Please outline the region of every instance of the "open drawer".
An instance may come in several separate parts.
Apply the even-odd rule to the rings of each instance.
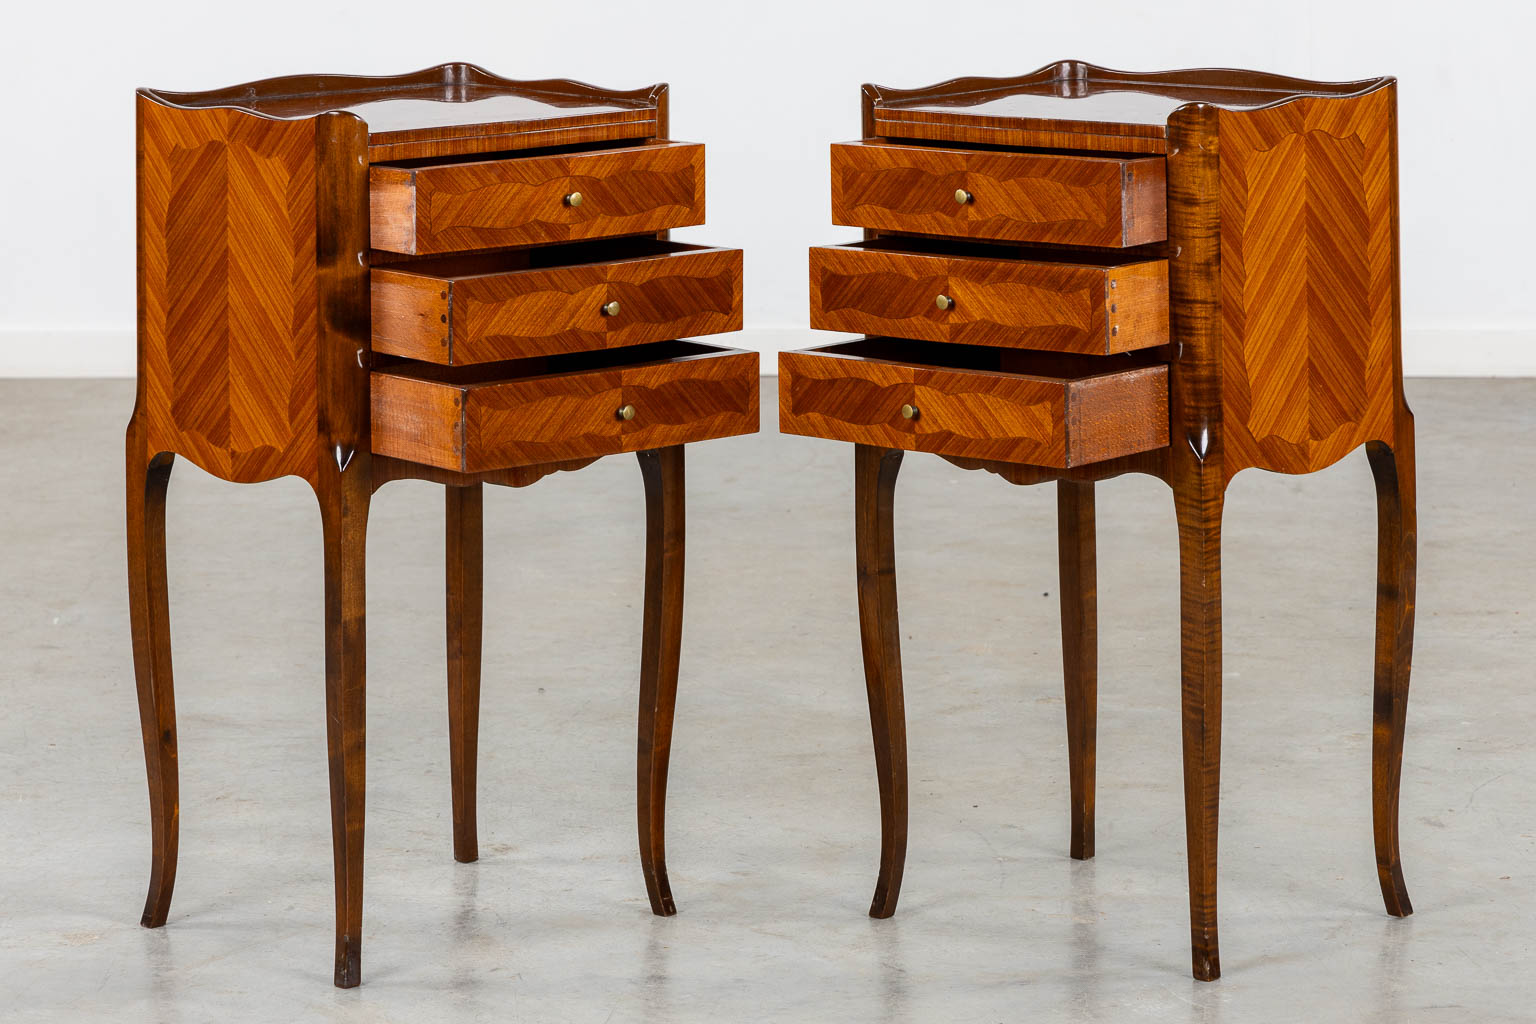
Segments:
[[[742,253],[643,236],[500,252],[441,257],[374,267],[371,273],[373,351],[432,363],[467,364],[633,345],[742,329]]]
[[[1160,257],[1101,250],[1052,250],[906,237],[886,237],[838,246],[814,247],[810,250],[810,311],[812,328],[869,335],[887,335],[924,340],[1103,355],[1167,344],[1169,313],[1166,260]]]
[[[1036,243],[1115,247],[1135,246],[1166,239],[1165,160],[1160,156],[1112,156],[1070,152],[947,148],[870,139],[832,145],[832,222],[875,230]]]
[[[373,165],[370,169],[371,247],[382,250],[418,255],[654,232],[704,223],[705,215],[704,145],[679,142],[657,142],[639,146],[493,159],[428,159]]]
[[[371,372],[372,452],[465,473],[601,456],[753,432],[758,428],[758,354],[678,340],[614,350],[566,354],[460,368],[404,362]]]
[[[780,432],[937,454],[1059,468],[1074,467],[1166,446],[1168,442],[1167,366],[1140,356],[1092,357],[1018,351],[877,337],[780,354]]]

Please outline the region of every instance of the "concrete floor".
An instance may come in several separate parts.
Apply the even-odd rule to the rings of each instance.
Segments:
[[[1179,743],[1177,572],[1171,500],[1160,482],[1129,477],[1100,486],[1101,700],[1097,860],[1069,861],[1052,493],[909,455],[896,506],[912,776],[911,844],[900,912],[889,922],[866,918],[878,846],[877,802],[858,654],[852,566],[851,450],[845,445],[773,434],[772,379],[763,391],[768,432],[691,450],[687,614],[668,820],[676,919],[649,915],[633,837],[632,778],[642,539],[641,479],[631,457],[487,497],[487,617],[478,865],[452,862],[444,709],[440,489],[395,483],[376,497],[370,539],[369,811],[363,987],[333,990],[331,866],[323,711],[319,520],[307,486],[295,480],[238,488],[181,463],[172,479],[169,526],[183,812],[179,881],[168,928],[137,926],[148,868],[148,827],[124,591],[120,441],[132,398],[127,381],[0,383],[0,517],[7,539],[0,585],[0,1017],[13,1020],[660,1021],[1507,1021],[1536,1019],[1536,687],[1532,687],[1536,480],[1536,381],[1410,381],[1421,455],[1418,634],[1403,787],[1403,859],[1417,915],[1397,921],[1382,914],[1370,845],[1369,765],[1375,513],[1364,453],[1308,479],[1245,473],[1232,486],[1226,520],[1226,703],[1221,846],[1222,981],[1189,979]]]

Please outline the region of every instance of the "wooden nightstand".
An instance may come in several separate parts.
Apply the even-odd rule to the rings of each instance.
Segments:
[[[742,253],[670,241],[667,230],[704,222],[704,146],[668,140],[667,86],[618,93],[566,80],[513,82],[463,63],[396,77],[296,76],[199,93],[138,92],[138,394],[127,434],[128,549],[134,654],[152,810],[153,866],[143,925],[164,924],[175,878],[179,806],[164,537],[165,486],[176,454],[223,479],[247,484],[293,474],[312,484],[321,506],[325,546],[326,686],[337,910],[335,984],[347,988],[360,982],[364,799],[365,533],[371,493],[394,478],[433,480],[446,485],[448,687],[455,858],[476,860],[475,768],[480,677],[483,482],[517,487],[617,452],[638,452],[646,494],[647,540],[639,721],[638,818],[642,866],[653,912],[675,913],[664,862],[663,809],[679,657],[684,561],[684,444],[758,429],[758,356],[680,338],[741,329]]]
[[[1365,445],[1375,477],[1380,513],[1372,789],[1378,874],[1389,914],[1411,913],[1398,853],[1398,793],[1412,641],[1416,544],[1413,421],[1402,392],[1395,80],[1325,83],[1229,69],[1130,74],[1067,61],[1015,79],[960,79],[913,91],[864,86],[862,140],[832,146],[833,221],[866,229],[864,242],[810,251],[811,326],[867,336],[780,357],[780,430],[854,442],[859,610],[882,808],[882,851],[872,916],[895,912],[907,836],[906,753],[892,531],[892,493],[903,451],[932,452],[966,469],[986,469],[1017,485],[1057,480],[1064,663],[1071,789],[1071,856],[1092,857],[1096,696],[1094,481],[1133,471],[1159,476],[1173,488],[1181,556],[1183,743],[1194,977],[1217,978],[1216,869],[1221,687],[1220,526],[1225,486],[1240,469],[1314,473]]]

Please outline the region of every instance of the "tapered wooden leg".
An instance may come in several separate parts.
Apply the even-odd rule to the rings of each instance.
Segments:
[[[456,861],[468,863],[477,860],[476,782],[483,615],[483,488],[479,483],[464,487],[446,486],[446,582],[447,670],[454,854]]]
[[[174,458],[169,452],[148,457],[144,437],[135,422],[128,430],[126,446],[127,547],[132,644],[150,801],[152,846],[150,883],[140,924],[157,928],[166,922],[176,874],[179,830],[179,808],[176,729],[169,621],[165,539],[165,501]]]
[[[1378,875],[1386,910],[1392,916],[1403,917],[1413,913],[1402,871],[1399,847],[1399,791],[1413,639],[1416,565],[1416,521],[1413,422],[1404,411],[1394,446],[1372,441],[1367,447],[1378,496],[1378,580],[1375,667],[1372,784],[1374,837]]]
[[[879,875],[869,914],[876,918],[889,918],[896,910],[904,869],[908,824],[908,793],[906,741],[894,553],[893,516],[894,487],[904,453],[858,444],[855,451],[855,498],[857,585],[862,647],[880,796],[882,833]]]
[[[324,540],[326,697],[336,902],[335,986],[345,988],[359,985],[363,886],[365,767],[365,541],[371,487],[364,473],[357,471],[323,475],[317,488],[321,506]]]
[[[1061,621],[1070,782],[1071,820],[1070,857],[1086,860],[1094,856],[1095,756],[1096,737],[1097,667],[1096,553],[1094,484],[1061,480],[1057,486]]]
[[[1179,536],[1181,575],[1181,635],[1183,751],[1193,973],[1196,980],[1215,980],[1220,974],[1217,928],[1217,842],[1221,723],[1221,627],[1220,534],[1223,503],[1222,485],[1214,472],[1197,475],[1189,490],[1175,489]]]
[[[646,560],[638,731],[637,782],[637,818],[642,868],[653,913],[661,917],[676,914],[665,862],[665,799],[679,665],[682,623],[685,540],[684,448],[680,445],[637,453],[644,483],[646,502]]]

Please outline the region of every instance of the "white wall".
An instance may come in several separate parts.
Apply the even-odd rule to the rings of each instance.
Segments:
[[[452,0],[200,2],[75,4],[15,4],[0,27],[0,63],[7,95],[0,217],[7,245],[0,258],[0,375],[87,375],[132,373],[134,305],[132,89],[138,84],[187,91],[297,72],[393,73],[460,58],[510,77],[573,77],[616,87],[671,82],[673,136],[709,144],[709,224],[678,235],[746,249],[746,332],[733,343],[767,350],[806,344],[806,245],[854,237],[829,222],[826,143],[858,135],[858,84],[921,85],[959,74],[1011,75],[1066,57],[1132,70],[1225,65],[1328,79],[1399,75],[1407,370],[1422,374],[1536,374],[1536,336],[1530,239],[1536,226],[1536,140],[1523,80],[1535,20],[1527,3],[1475,0],[1421,7],[1412,0],[1296,0],[1288,3],[1104,0],[1080,3],[974,0],[948,2],[797,0],[744,4],[715,0],[583,0],[571,3]]]

